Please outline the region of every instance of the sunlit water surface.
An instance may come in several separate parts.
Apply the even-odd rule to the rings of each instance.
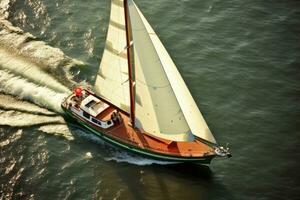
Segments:
[[[270,1],[256,0],[236,1],[206,0],[202,1],[190,0],[179,1],[163,0],[135,0],[162,40],[176,64],[212,131],[220,144],[224,145],[228,142],[234,157],[226,160],[214,160],[209,168],[197,165],[175,164],[160,162],[131,155],[106,144],[73,122],[63,118],[61,114],[60,103],[76,83],[90,85],[94,83],[104,46],[109,16],[110,2],[94,0],[0,0],[2,18],[12,22],[12,27],[0,26],[0,154],[0,199],[201,199],[298,199],[300,195],[299,188],[299,140],[300,108],[299,104],[300,80],[299,68],[300,40],[299,36],[300,4],[297,0],[283,1]],[[23,32],[11,28],[19,27]],[[31,33],[30,38],[26,32]]]

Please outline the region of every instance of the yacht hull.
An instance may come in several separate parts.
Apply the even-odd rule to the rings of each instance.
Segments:
[[[62,107],[62,108],[66,114],[70,117],[75,120],[85,128],[106,142],[116,147],[118,147],[135,154],[141,156],[161,161],[174,162],[185,162],[203,164],[210,164],[211,160],[215,157],[215,155],[211,155],[198,157],[191,157],[177,156],[164,154],[149,150],[150,149],[145,149],[139,148],[133,145],[131,145],[125,142],[123,142],[112,137],[108,134],[103,131],[104,132],[101,132],[93,127],[87,122],[86,121],[81,119],[75,115],[68,109],[63,106]]]
[[[217,156],[215,147],[197,139],[193,141],[173,141],[159,138],[149,134],[143,130],[131,127],[129,114],[102,98],[98,96],[88,89],[80,89],[76,88],[74,94],[72,94],[62,102],[61,107],[68,117],[74,119],[84,127],[103,140],[113,145],[124,149],[130,152],[146,157],[158,160],[173,162],[191,162],[205,164],[209,164],[214,157]]]

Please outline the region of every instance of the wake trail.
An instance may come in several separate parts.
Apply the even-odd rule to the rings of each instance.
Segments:
[[[11,110],[33,114],[42,115],[53,116],[57,115],[57,113],[49,111],[48,109],[44,108],[42,108],[34,104],[30,103],[26,101],[22,101],[17,99],[12,96],[8,95],[0,94],[0,109],[7,110]]]
[[[27,79],[11,73],[7,70],[0,70],[0,92],[6,93],[34,103],[42,107],[49,109],[58,113],[63,113],[60,105],[64,98],[67,97],[67,93],[56,92],[50,88],[44,86],[40,86],[28,81]]]
[[[33,63],[26,60],[20,56],[16,55],[14,55],[10,52],[1,48],[0,49],[0,69],[7,69],[15,74],[22,76],[30,80],[39,85],[46,86],[58,92],[68,93],[70,90],[55,79],[51,76],[42,70],[36,65]]]
[[[37,125],[39,126],[44,125],[55,124],[64,125],[65,123],[63,117],[56,115],[58,116],[50,116],[31,114],[12,110],[8,111],[0,109],[0,126],[20,127],[31,127]]]
[[[165,161],[161,161],[152,159],[146,158],[131,154],[126,153],[128,152],[120,151],[114,151],[111,156],[112,157],[106,157],[105,160],[108,161],[114,161],[118,163],[127,163],[136,165],[140,166],[155,165],[153,164],[160,165],[172,165],[180,163],[180,162]]]

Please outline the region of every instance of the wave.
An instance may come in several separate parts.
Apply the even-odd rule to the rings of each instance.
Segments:
[[[0,3],[0,19],[4,19],[8,18],[9,14],[8,10],[10,6],[10,0],[1,0]]]
[[[22,76],[26,78],[39,85],[46,86],[56,91],[61,92],[67,93],[71,91],[65,86],[60,83],[50,75],[43,71],[37,66],[33,63],[27,61],[21,57],[13,54],[5,50],[0,48],[0,68],[5,69],[7,69],[15,74]]]
[[[141,166],[151,165],[155,164],[160,165],[167,165],[178,164],[179,162],[162,161],[146,158],[128,153],[123,151],[113,151],[111,156],[104,159],[107,161],[114,161],[120,163],[127,163],[136,165]]]
[[[85,64],[78,60],[69,57],[63,53],[60,49],[49,46],[44,42],[39,40],[31,34],[25,32],[21,29],[12,25],[8,20],[10,4],[14,2],[7,0],[2,0],[0,3],[0,89],[3,93],[12,95],[22,99],[27,100],[40,106],[51,110],[57,112],[61,113],[60,104],[66,96],[71,91],[68,89],[77,83],[72,80],[72,74],[69,69],[74,66],[82,66]],[[6,109],[4,105],[2,109]]]
[[[72,74],[69,69],[74,66],[84,66],[84,63],[76,59],[71,58],[64,54],[59,48],[55,48],[48,45],[44,41],[39,41],[36,37],[29,33],[24,31],[18,27],[16,27],[8,20],[10,16],[10,8],[14,3],[14,1],[6,0],[2,0],[0,3],[0,91],[6,94],[9,94],[34,103],[40,106],[56,112],[62,112],[60,104],[65,96],[76,83],[72,78]]]
[[[47,124],[49,125],[44,125],[38,128],[38,130],[51,135],[60,136],[68,140],[74,140],[74,138],[70,131],[68,126],[64,124]]]
[[[0,92],[7,94],[9,94],[34,103],[42,107],[49,109],[58,113],[63,113],[60,105],[63,100],[67,95],[66,93],[60,93],[53,90],[49,88],[37,85],[19,76],[15,75],[11,73],[7,70],[0,70]]]
[[[31,34],[22,30],[18,27],[15,27],[11,22],[7,20],[9,16],[9,9],[12,2],[8,0],[2,0],[0,3],[0,44],[1,50],[0,54],[2,67],[7,69],[7,68],[19,74],[25,72],[27,72],[23,75],[39,83],[44,83],[48,80],[55,79],[46,74],[48,73],[52,74],[58,80],[52,87],[61,91],[66,91],[66,87],[63,86],[72,87],[75,83],[72,79],[72,75],[70,72],[71,67],[78,67],[85,66],[84,63],[76,59],[71,58],[64,54],[63,51],[58,48],[51,47]],[[44,81],[34,75],[40,73],[47,79]],[[64,86],[58,84],[59,80]]]
[[[0,125],[2,126],[21,127],[28,127],[36,125],[55,124],[61,124],[65,123],[64,119],[60,116],[49,116],[39,115],[24,113],[16,111],[11,110],[11,111],[4,111],[0,109]]]
[[[4,139],[5,138],[1,138],[0,143],[0,148],[2,148],[10,144],[11,143],[12,143],[20,139],[22,135],[22,130],[20,129],[18,130],[8,138]]]
[[[0,109],[5,110],[11,110],[28,113],[31,114],[44,115],[51,116],[58,115],[54,112],[52,112],[44,108],[42,108],[34,104],[32,104],[26,101],[22,101],[17,99],[12,96],[8,95],[0,94]]]

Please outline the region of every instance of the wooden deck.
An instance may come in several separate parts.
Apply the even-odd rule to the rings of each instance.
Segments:
[[[171,155],[175,156],[194,157],[198,157],[211,155],[215,154],[213,149],[207,145],[199,141],[189,142],[174,142],[167,140],[153,137],[137,129],[133,129],[129,124],[129,120],[130,120],[128,116],[121,112],[120,112],[123,122],[112,127],[107,129],[103,129],[99,127],[92,124],[83,118],[80,119],[86,122],[95,129],[102,133],[114,138],[116,140],[135,146],[139,148],[146,149],[150,151],[154,151],[158,153]],[[98,115],[97,118],[103,121],[106,121],[110,119],[112,114],[117,109],[110,107],[103,112]]]

